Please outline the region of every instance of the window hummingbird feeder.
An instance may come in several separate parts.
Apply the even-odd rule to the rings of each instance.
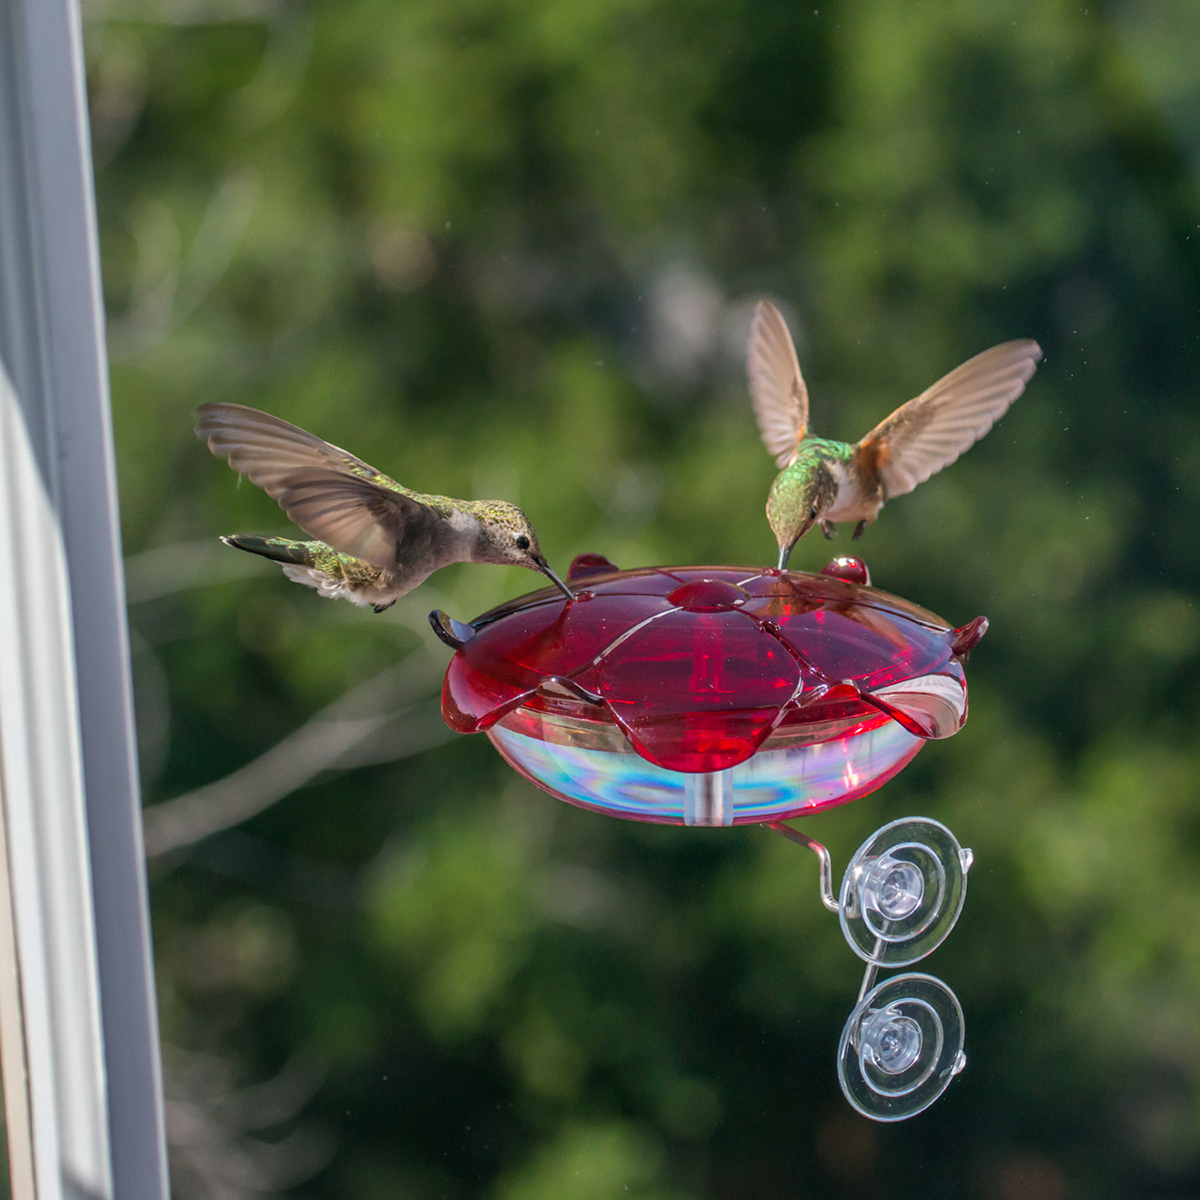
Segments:
[[[656,568],[622,571],[599,555],[581,555],[567,574],[575,598],[549,587],[501,606],[465,625],[437,611],[430,618],[439,637],[455,649],[443,686],[443,716],[453,730],[484,733],[516,771],[561,800],[624,819],[699,826],[762,824],[813,850],[820,860],[822,901],[837,914],[852,950],[867,963],[859,1000],[844,1028],[839,1049],[839,1078],[848,1102],[867,1117],[890,1122],[916,1114],[934,1101],[965,1064],[963,1019],[958,1000],[942,981],[914,971],[876,984],[878,969],[908,967],[933,951],[949,933],[961,912],[972,854],[939,822],[916,817],[893,821],[872,835],[853,857],[835,897],[827,848],[782,822],[854,800],[877,789],[910,762],[926,740],[954,735],[967,718],[964,660],[988,627],[982,616],[959,630],[909,602],[871,588],[867,567],[857,558],[837,558],[819,574],[737,567]]]

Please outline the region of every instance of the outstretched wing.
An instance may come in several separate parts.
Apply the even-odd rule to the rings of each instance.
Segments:
[[[782,316],[774,305],[762,300],[756,307],[747,349],[747,374],[752,403],[763,441],[781,469],[795,460],[797,448],[807,430],[809,406],[808,395],[790,333]]]
[[[886,418],[857,445],[856,459],[877,468],[888,499],[906,493],[952,462],[989,431],[995,422],[1021,394],[1043,354],[1039,345],[1030,339],[1000,344],[970,359]]]
[[[398,491],[402,490],[398,484],[352,454],[270,414],[234,403],[212,402],[200,405],[197,410],[196,435],[206,441],[214,455],[227,458],[232,467],[276,498],[280,482],[296,471],[309,468],[322,468],[367,479]]]
[[[196,434],[207,442],[212,451],[271,495],[302,530],[337,550],[392,572],[434,544],[442,524],[441,515],[403,491],[396,483],[351,454],[273,416],[235,403],[208,403],[199,407]]]

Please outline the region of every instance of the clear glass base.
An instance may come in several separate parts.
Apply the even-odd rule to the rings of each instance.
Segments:
[[[667,770],[638,755],[615,724],[520,707],[486,732],[496,747],[513,768],[556,797],[595,811],[632,820],[702,826],[759,823],[809,814],[856,799],[878,788],[911,761],[924,742],[891,719],[836,721],[777,729],[752,758],[725,771],[693,774]]]

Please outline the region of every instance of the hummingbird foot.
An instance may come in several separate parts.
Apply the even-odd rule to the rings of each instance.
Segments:
[[[377,604],[372,605],[373,610],[376,614],[380,614],[391,608],[394,604],[396,600],[391,600],[385,603]]]
[[[828,540],[833,540],[837,537],[838,530],[831,520],[822,520],[820,524],[824,537]]]
[[[852,540],[858,540],[862,535],[866,527],[867,521],[864,519],[859,521],[852,535]]]

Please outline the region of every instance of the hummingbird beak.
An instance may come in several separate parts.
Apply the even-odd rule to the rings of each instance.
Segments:
[[[553,570],[544,556],[537,555],[532,558],[538,570],[547,576],[564,594],[568,600],[575,600],[575,594],[568,586]]]
[[[795,543],[791,544],[780,548],[778,565],[778,569],[782,571],[787,569],[787,564]]]

